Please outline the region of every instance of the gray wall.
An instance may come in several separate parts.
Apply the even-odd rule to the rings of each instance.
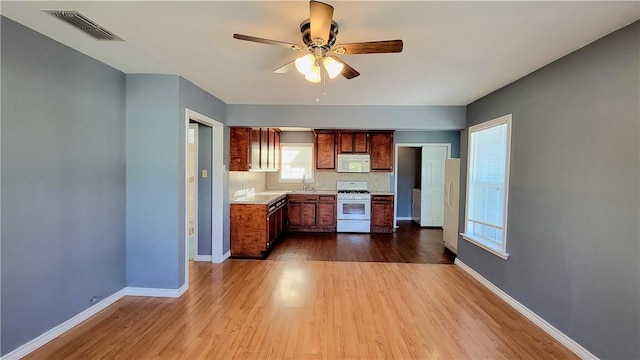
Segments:
[[[164,288],[176,289],[184,284],[185,256],[185,233],[186,225],[184,216],[185,206],[185,123],[185,107],[223,123],[226,115],[224,103],[184,79],[174,75],[131,74],[126,76],[127,92],[127,134],[127,285],[135,287]],[[225,235],[223,252],[229,250],[228,231],[228,198],[225,193]],[[222,158],[228,159],[228,148]]]
[[[421,168],[421,153],[422,149],[417,147],[400,147],[398,150],[398,162],[397,166],[398,178],[398,189],[396,190],[397,202],[397,217],[411,217],[412,213],[412,193],[414,188],[420,188]]]
[[[211,255],[212,223],[212,173],[212,144],[211,140],[212,132],[212,128],[202,124],[198,124],[198,167],[196,171],[196,176],[198,184],[198,255]],[[207,170],[208,174],[206,178],[202,177],[202,170]]]
[[[386,129],[409,130],[459,130],[465,128],[465,106],[352,106],[306,105],[227,105],[228,126],[299,127],[337,129]]]
[[[178,288],[180,284],[178,265],[178,252],[180,233],[178,224],[179,212],[179,170],[178,148],[179,144],[178,123],[178,77],[171,75],[143,75],[131,74],[126,76],[126,152],[127,224],[126,228],[127,250],[127,286],[157,288]]]
[[[178,155],[179,169],[178,178],[180,189],[184,189],[186,176],[185,170],[186,166],[185,162],[186,156],[185,152],[186,146],[185,141],[186,137],[185,130],[185,109],[187,108],[223,124],[227,123],[227,105],[217,98],[203,90],[184,78],[179,77],[179,96],[178,109],[179,121],[177,130],[179,139]],[[225,170],[213,170],[211,176],[217,176],[216,171],[223,171],[223,202],[224,206],[223,219],[223,253],[230,251],[230,219],[228,189],[228,172]],[[178,252],[179,270],[179,277],[181,284],[184,277],[185,259],[185,238],[186,226],[185,219],[182,215],[179,219],[180,234]],[[229,132],[225,125],[224,132],[224,137],[222,146],[223,150],[223,161],[225,168],[228,163],[229,153]],[[185,198],[186,194],[182,191],[180,194],[178,207],[181,214],[185,212]],[[212,144],[215,152],[219,144]]]
[[[640,23],[636,22],[541,69],[512,84],[469,105],[467,115],[468,127],[508,113],[513,113],[512,146],[507,250],[511,257],[505,261],[461,239],[457,253],[461,260],[600,358],[640,358],[640,269],[639,197],[640,68]],[[466,178],[466,137],[462,145],[462,179]],[[464,219],[464,196],[462,196],[460,219]],[[461,194],[466,193],[462,182]]]
[[[125,287],[125,78],[124,74],[22,26],[3,16],[0,21],[2,34],[1,51],[1,175],[2,194],[1,267],[1,354],[4,355],[88,308],[90,298],[94,296],[101,300]]]

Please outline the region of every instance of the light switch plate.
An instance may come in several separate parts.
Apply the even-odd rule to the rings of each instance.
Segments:
[[[208,174],[208,172],[205,168],[205,170],[202,170],[202,178],[207,178]]]

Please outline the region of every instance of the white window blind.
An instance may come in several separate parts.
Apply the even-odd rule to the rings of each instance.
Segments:
[[[312,144],[281,144],[281,159],[280,180],[303,180],[303,175],[306,180],[312,179],[313,175],[312,170]]]
[[[506,252],[506,241],[507,199],[510,141],[511,114],[471,127],[469,131],[469,148],[467,184],[466,220],[464,238],[504,258],[508,256]]]

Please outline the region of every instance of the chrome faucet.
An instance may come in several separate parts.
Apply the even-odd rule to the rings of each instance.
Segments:
[[[307,190],[307,185],[305,181],[305,176],[303,173],[302,180],[302,190],[305,191]]]

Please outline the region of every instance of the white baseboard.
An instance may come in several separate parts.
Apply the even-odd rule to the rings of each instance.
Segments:
[[[395,219],[402,221],[412,220],[412,217],[398,217]]]
[[[144,288],[130,287],[126,287],[99,302],[87,309],[30,341],[1,357],[0,360],[10,360],[19,359],[26,356],[84,321],[95,315],[122,298],[126,296],[174,297],[179,297],[189,288],[186,284],[177,289]]]
[[[188,289],[188,285],[184,283],[184,285],[177,289],[153,288],[127,287],[125,289],[127,296],[135,296],[158,297],[168,297],[175,298],[179,297]]]
[[[454,263],[474,278],[496,295],[536,325],[574,353],[582,359],[599,359],[578,343],[549,323],[534,312],[513,298],[463,262],[456,258]]]
[[[71,318],[12,351],[1,357],[2,360],[8,360],[19,359],[26,356],[79,324],[88,319],[127,295],[126,292],[126,288],[124,288],[97,303]]]
[[[210,262],[211,262],[212,256],[210,255],[195,255],[193,260],[195,261]]]
[[[231,253],[230,250],[228,251],[220,257],[216,256],[215,255],[211,261],[214,263],[219,263],[225,262],[223,261],[230,257]]]

